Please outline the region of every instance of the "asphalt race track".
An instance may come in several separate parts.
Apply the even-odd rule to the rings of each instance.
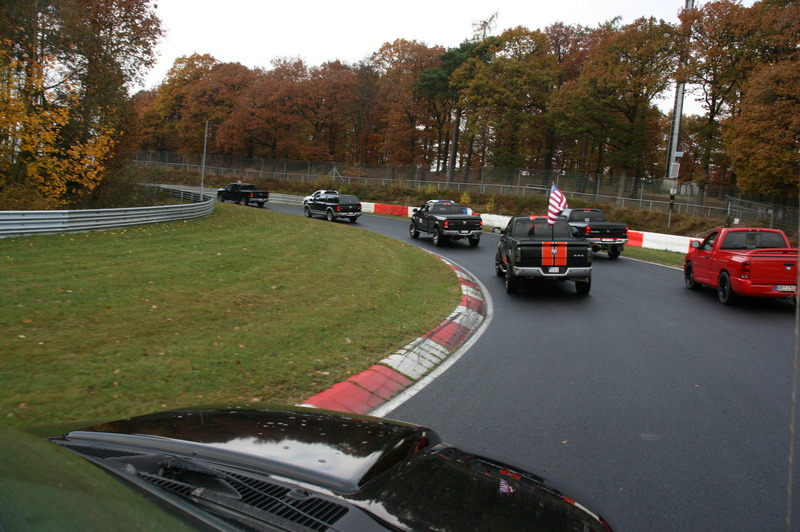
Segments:
[[[591,504],[619,531],[774,531],[786,529],[790,412],[794,348],[794,306],[782,301],[750,300],[728,307],[719,304],[713,291],[692,292],[683,287],[682,271],[623,258],[612,262],[601,252],[595,256],[592,288],[589,296],[577,296],[572,283],[554,284],[512,296],[505,294],[502,279],[495,276],[493,261],[498,235],[485,233],[477,249],[457,241],[435,249],[429,236],[410,240],[407,219],[365,215],[352,228],[372,230],[414,244],[448,258],[476,276],[488,290],[495,310],[488,328],[461,359],[423,389],[385,416],[433,427],[449,443],[514,464],[555,480]],[[800,530],[800,457],[795,456],[793,530]],[[301,207],[269,204],[267,209],[301,216]]]

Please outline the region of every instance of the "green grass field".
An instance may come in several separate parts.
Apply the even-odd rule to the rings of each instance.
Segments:
[[[182,406],[268,402],[297,403],[384,358],[442,322],[460,301],[460,284],[451,269],[436,257],[410,244],[398,242],[349,224],[327,222],[227,204],[217,204],[212,218],[94,233],[0,239],[3,304],[0,313],[0,380],[0,410],[4,424],[21,425],[109,419]]]
[[[678,253],[669,251],[648,249],[630,246],[626,246],[623,252],[623,256],[646,261],[682,268],[685,260],[685,253]]]

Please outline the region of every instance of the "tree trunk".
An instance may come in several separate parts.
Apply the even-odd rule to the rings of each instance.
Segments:
[[[457,107],[451,132],[450,147],[447,165],[446,181],[448,188],[453,180],[454,176],[459,136],[462,111],[461,107]]]

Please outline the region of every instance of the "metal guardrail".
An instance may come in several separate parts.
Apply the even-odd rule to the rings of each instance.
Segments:
[[[171,196],[191,202],[187,204],[146,207],[88,210],[47,211],[0,211],[0,238],[20,236],[97,231],[147,224],[187,220],[211,215],[213,211],[214,198],[205,192],[202,197],[195,187],[174,187],[158,186]]]

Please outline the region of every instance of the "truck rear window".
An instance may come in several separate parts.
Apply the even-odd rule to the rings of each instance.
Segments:
[[[546,240],[555,238],[564,239],[572,236],[569,226],[564,222],[552,224],[548,224],[547,221],[531,221],[529,222],[523,222],[515,224],[512,236],[520,238],[533,238]]]
[[[446,204],[442,205],[433,205],[431,209],[431,214],[444,214],[448,215],[463,214],[463,210],[461,206],[456,204]]]
[[[570,215],[570,221],[597,222],[604,222],[605,220],[604,216],[601,212],[595,211],[573,211]]]
[[[780,234],[776,233],[748,232],[735,232],[727,234],[722,244],[720,249],[747,249],[770,248],[785,248],[786,244]]]

